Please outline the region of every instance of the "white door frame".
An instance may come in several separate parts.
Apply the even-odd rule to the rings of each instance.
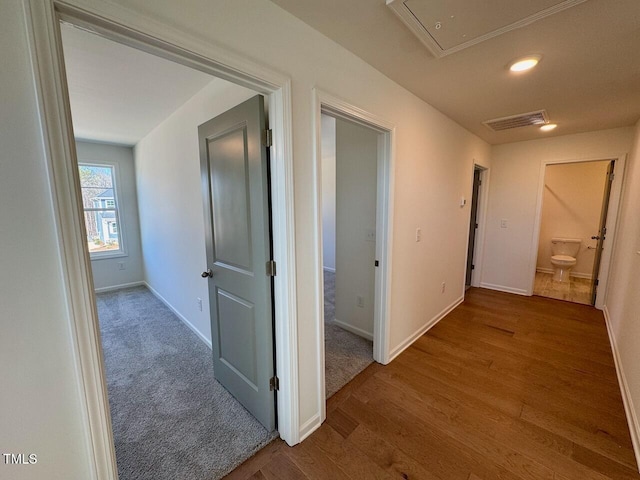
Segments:
[[[604,306],[607,290],[611,259],[617,232],[617,225],[623,188],[626,160],[626,154],[617,154],[617,155],[582,158],[551,160],[542,162],[540,170],[535,222],[529,262],[530,282],[527,292],[529,296],[533,295],[537,262],[544,192],[544,187],[546,168],[549,165],[590,162],[595,161],[615,161],[614,180],[611,187],[611,195],[608,207],[608,215],[606,224],[607,234],[607,241],[602,253],[599,278],[599,286],[597,293],[595,307],[602,310]]]
[[[92,479],[117,479],[117,473],[93,283],[86,243],[83,238],[83,222],[77,160],[63,58],[59,21],[65,20],[114,40],[255,90],[268,96],[270,125],[275,135],[271,150],[273,209],[274,256],[278,266],[278,274],[275,278],[276,350],[276,366],[280,382],[277,401],[280,436],[290,445],[300,442],[299,421],[298,343],[297,336],[293,173],[291,105],[291,87],[289,78],[235,54],[191,36],[185,32],[172,29],[114,4],[102,4],[91,11],[77,8],[61,0],[23,0],[45,157],[50,185],[64,281],[64,289],[81,405]]]
[[[314,154],[315,191],[314,195],[316,218],[315,252],[316,284],[316,326],[319,356],[318,361],[318,381],[320,421],[321,423],[326,417],[324,319],[323,251],[322,204],[322,159],[321,114],[326,113],[362,125],[379,133],[378,140],[376,228],[376,257],[380,266],[376,269],[375,290],[373,348],[373,359],[385,365],[390,361],[389,336],[391,277],[392,263],[391,259],[392,247],[394,166],[395,158],[395,125],[315,87],[313,91],[313,111],[315,147]],[[311,433],[311,428],[306,434]]]
[[[478,193],[478,199],[476,223],[478,224],[475,241],[473,256],[475,267],[472,272],[471,283],[471,287],[479,287],[481,283],[484,254],[486,223],[486,215],[488,204],[488,199],[490,170],[489,168],[474,161],[471,170],[471,183],[469,200],[472,200],[473,190],[473,177],[476,169],[480,169],[480,178],[481,184]],[[463,283],[462,290],[466,297],[466,266],[468,258],[465,256],[465,274],[463,278]],[[471,225],[468,221],[467,239],[469,237]]]

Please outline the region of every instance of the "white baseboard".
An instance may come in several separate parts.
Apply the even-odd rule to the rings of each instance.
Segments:
[[[636,415],[633,401],[622,365],[619,352],[612,328],[610,316],[607,306],[604,304],[603,311],[606,325],[613,354],[616,371],[621,391],[626,417],[630,432],[634,452],[637,464],[640,465],[640,424]]]
[[[390,362],[400,354],[431,328],[435,325],[450,312],[464,301],[464,297],[463,295],[451,304],[426,323],[390,352],[389,361]]]
[[[336,269],[334,268],[329,267],[325,266],[323,266],[323,270],[328,271],[334,273],[336,272]]]
[[[529,296],[527,290],[514,288],[505,286],[485,283],[481,283],[480,286],[482,288],[499,291],[503,292],[516,294],[525,296]]]
[[[357,327],[351,325],[347,323],[334,319],[333,321],[340,327],[354,334],[367,339],[368,340],[373,341],[373,334]]]
[[[95,288],[95,293],[100,293],[119,290],[122,289],[138,286],[146,285],[144,281],[139,281],[137,282],[131,282],[129,283],[110,286],[107,287]]]
[[[591,280],[592,279],[592,275],[587,273],[583,273],[575,272],[571,271],[570,274],[571,277],[587,279]],[[555,270],[547,268],[541,268],[543,267],[539,268],[536,268],[536,272],[551,274],[553,274]]]
[[[184,324],[191,330],[210,348],[212,348],[212,342],[208,339],[194,326],[179,312],[158,292],[146,282],[142,283],[150,290],[152,294],[168,307]]]
[[[316,414],[311,418],[304,423],[300,428],[300,442],[301,442],[314,432],[314,431],[320,427],[322,423],[320,418],[320,414]]]

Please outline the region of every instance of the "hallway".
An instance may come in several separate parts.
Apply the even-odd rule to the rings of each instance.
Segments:
[[[386,367],[374,363],[327,402],[327,421],[303,443],[290,449],[278,439],[233,472],[228,478],[392,478],[484,480],[495,479],[639,479],[603,314],[591,307],[538,297],[526,297],[479,289],[470,289],[464,302]]]

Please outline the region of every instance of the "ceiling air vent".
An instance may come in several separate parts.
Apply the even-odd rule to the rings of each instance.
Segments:
[[[510,116],[488,120],[482,123],[493,131],[499,131],[522,127],[529,126],[540,126],[548,123],[548,116],[546,110],[542,110]]]

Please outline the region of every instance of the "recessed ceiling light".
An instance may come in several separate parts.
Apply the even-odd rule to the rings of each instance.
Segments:
[[[529,55],[531,56],[524,57],[516,60],[510,64],[509,69],[513,72],[521,72],[526,71],[536,66],[542,58],[541,55]]]
[[[557,124],[549,123],[550,124],[546,124],[540,127],[540,130],[545,131],[545,132],[550,131],[556,128],[557,126]]]

